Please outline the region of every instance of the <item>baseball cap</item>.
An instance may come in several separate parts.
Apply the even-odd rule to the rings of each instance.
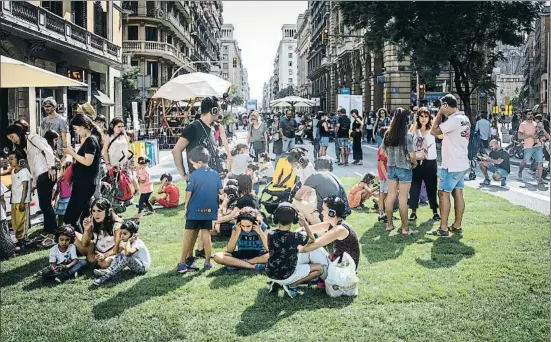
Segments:
[[[53,107],[57,107],[57,103],[55,99],[52,97],[48,97],[44,99],[42,103],[43,106],[49,105]]]
[[[457,100],[455,96],[451,94],[448,94],[446,95],[440,99],[441,103],[445,103],[450,107],[457,107]]]

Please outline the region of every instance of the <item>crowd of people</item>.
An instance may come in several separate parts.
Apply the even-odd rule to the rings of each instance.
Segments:
[[[319,113],[311,120],[314,160],[308,158],[307,150],[294,145],[299,124],[290,109],[283,115],[273,115],[267,123],[257,111],[248,116],[246,144],[235,144],[231,152],[218,111],[218,99],[206,96],[201,103],[201,112],[194,121],[185,127],[172,152],[178,173],[186,182],[182,211],[186,219],[180,257],[174,270],[180,273],[198,270],[197,258],[204,258],[203,270],[213,269],[213,261],[231,270],[248,269],[266,273],[270,291],[282,288],[291,298],[302,294],[301,286],[312,283],[323,289],[331,263],[348,255],[357,269],[360,259],[360,244],[355,230],[346,220],[354,208],[363,209],[368,198],[374,198],[378,212],[388,231],[395,230],[393,213],[397,208],[400,218],[399,234],[406,236],[419,233],[409,227],[409,221],[416,221],[420,200],[428,201],[434,219],[440,226],[427,234],[443,237],[462,233],[462,218],[465,207],[463,196],[464,177],[470,167],[469,144],[472,133],[479,134],[482,146],[490,152],[478,154],[485,185],[490,184],[489,173],[504,186],[510,172],[509,158],[483,117],[472,130],[469,118],[458,109],[456,97],[449,94],[442,98],[439,112],[434,116],[427,107],[409,109],[399,108],[389,113],[384,109],[366,117],[352,109],[349,117],[343,108],[335,116]],[[76,276],[88,265],[97,277],[93,283],[98,286],[115,277],[126,267],[136,274],[145,274],[152,263],[146,244],[139,237],[139,223],[145,212],[155,214],[154,204],[169,208],[177,207],[182,199],[171,174],[163,174],[160,186],[155,194],[146,156],[133,157],[131,139],[125,130],[122,120],[115,118],[105,127],[105,119],[95,115],[90,105],[82,104],[70,123],[78,139],[79,147],[71,148],[67,122],[55,110],[55,99],[49,98],[42,104],[48,116],[42,136],[30,133],[26,122],[20,121],[8,127],[8,138],[15,147],[9,153],[9,172],[11,176],[11,227],[18,242],[14,245],[9,233],[6,210],[2,204],[2,224],[0,236],[0,253],[9,256],[28,245],[30,195],[36,191],[44,222],[41,246],[50,248],[49,265],[34,275],[60,282]],[[338,177],[333,174],[333,158],[326,155],[330,137],[334,137],[337,165],[346,167],[351,153],[354,165],[362,165],[363,159],[362,142],[377,143],[377,175],[368,173],[347,193]],[[132,195],[139,195],[137,218],[124,221],[116,212],[114,202],[103,194],[113,185],[111,178],[113,170],[128,171]],[[525,121],[519,125],[519,137],[525,140],[525,154],[541,161],[540,148],[549,135],[528,114]],[[261,185],[275,185],[287,190],[271,211],[261,199]],[[224,251],[213,253],[211,237],[218,234],[229,237]],[[442,140],[440,182],[438,175],[436,140]],[[454,220],[450,225],[451,196],[454,200]],[[279,166],[289,164],[288,176]],[[218,150],[223,147],[227,153],[221,157]],[[8,190],[2,184],[2,195]]]

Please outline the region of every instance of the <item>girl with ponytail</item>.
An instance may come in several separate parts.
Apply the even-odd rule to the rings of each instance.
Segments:
[[[82,233],[81,223],[82,219],[88,217],[90,209],[89,204],[91,199],[95,192],[99,174],[102,146],[102,135],[100,130],[91,119],[84,115],[78,114],[71,121],[71,125],[80,139],[81,145],[77,152],[70,147],[64,148],[64,153],[71,156],[74,162],[73,167],[72,187],[73,191],[71,198],[67,206],[66,213],[64,217],[64,223],[73,225],[79,233]]]

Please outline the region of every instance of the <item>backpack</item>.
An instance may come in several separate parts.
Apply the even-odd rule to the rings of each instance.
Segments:
[[[344,201],[345,207],[345,214],[343,218],[349,217],[348,216],[352,213],[348,200],[347,195],[343,187],[336,177],[329,173],[335,180],[338,183],[339,187],[339,192],[338,197],[339,197]]]
[[[115,168],[111,168],[108,172],[111,179],[112,179],[116,182],[115,191],[115,198],[120,201],[127,201],[132,199],[134,194],[134,187],[132,181],[128,172],[124,169],[120,169],[117,179],[115,179],[116,175],[115,174]]]

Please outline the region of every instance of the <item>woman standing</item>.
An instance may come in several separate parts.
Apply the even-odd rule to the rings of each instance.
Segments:
[[[353,119],[352,125],[353,143],[353,153],[354,165],[363,165],[363,153],[361,143],[362,145],[362,141],[363,123],[361,118],[360,118],[358,110],[354,109],[350,112]]]
[[[252,145],[251,149],[253,152],[254,161],[257,162],[258,160],[258,155],[265,152],[268,152],[268,139],[267,128],[265,124],[261,122],[259,114],[256,110],[250,116],[250,122],[251,124],[248,135],[247,142],[248,145]]]
[[[320,148],[319,157],[322,157],[327,155],[327,148],[329,144],[330,131],[327,120],[327,115],[326,113],[322,113],[320,119],[318,123],[318,127],[320,136]]]
[[[409,114],[407,110],[399,107],[395,110],[395,114],[390,126],[385,135],[381,146],[387,155],[388,165],[387,179],[388,185],[388,193],[385,202],[385,207],[387,218],[386,230],[390,231],[394,229],[392,218],[394,201],[399,190],[399,209],[401,220],[401,235],[409,235],[417,232],[408,228],[408,196],[412,180],[412,169],[417,166],[416,156],[413,141],[413,137],[408,131]]]
[[[89,216],[90,202],[94,194],[99,180],[98,177],[100,168],[102,135],[97,127],[89,117],[78,114],[71,120],[71,124],[77,134],[80,138],[81,145],[78,151],[74,151],[70,146],[63,149],[65,153],[73,158],[73,176],[72,180],[73,190],[71,197],[67,206],[66,213],[64,217],[64,223],[71,224],[78,232],[82,233],[81,223],[82,219]]]
[[[375,136],[376,137],[377,147],[380,147],[382,143],[383,139],[383,137],[380,133],[382,128],[384,127],[388,127],[390,120],[388,117],[388,114],[385,108],[380,108],[377,113],[377,117],[373,128],[373,136]]]
[[[437,154],[435,137],[430,133],[432,118],[427,107],[421,107],[414,118],[414,122],[411,126],[409,131],[414,137],[415,154],[419,165],[413,169],[411,187],[410,191],[409,206],[412,211],[409,220],[413,221],[417,220],[416,212],[419,205],[419,200],[422,183],[425,183],[427,194],[431,208],[433,212],[433,220],[439,221],[440,217],[438,213],[437,192]]]
[[[107,170],[111,169],[112,167],[117,166],[126,168],[129,156],[129,139],[124,129],[124,124],[121,118],[114,118],[109,125],[107,132],[107,138],[103,147],[103,157],[106,164]]]
[[[271,127],[271,139],[273,143],[272,146],[272,152],[273,152],[275,156],[274,165],[274,169],[277,165],[277,163],[280,158],[282,153],[283,153],[283,142],[279,132],[280,128],[279,115],[274,113],[273,120]]]

